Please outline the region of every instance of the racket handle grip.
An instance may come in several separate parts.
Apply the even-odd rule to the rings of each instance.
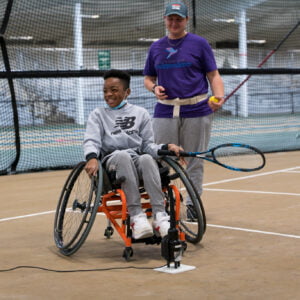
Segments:
[[[176,153],[174,151],[166,150],[158,150],[157,154],[161,156],[176,156]],[[180,151],[180,156],[186,157],[191,155],[188,152]]]
[[[174,151],[166,150],[158,150],[157,154],[161,156],[176,156],[176,155]]]

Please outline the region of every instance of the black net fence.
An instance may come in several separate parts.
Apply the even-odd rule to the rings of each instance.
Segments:
[[[0,67],[0,174],[38,170],[70,168],[83,158],[82,145],[85,123],[90,112],[97,106],[103,106],[102,77],[104,71],[113,68],[127,70],[132,76],[130,102],[145,107],[152,113],[155,103],[154,95],[144,88],[142,72],[150,44],[166,34],[163,18],[164,6],[170,1],[156,0],[152,1],[92,0],[1,0],[0,5],[0,42],[1,46]],[[300,18],[300,2],[296,0],[190,0],[185,2],[189,9],[190,20],[187,30],[205,37],[212,46],[220,72],[223,78],[228,99],[222,110],[216,113],[210,145],[214,146],[226,142],[244,142],[260,148],[264,152],[300,150],[300,31],[298,27]]]

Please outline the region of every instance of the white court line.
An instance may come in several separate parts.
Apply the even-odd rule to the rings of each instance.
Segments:
[[[220,228],[225,229],[236,230],[241,231],[258,233],[263,234],[279,236],[286,237],[294,238],[299,239],[300,237],[300,236],[297,235],[285,234],[273,232],[269,232],[265,231],[255,230],[244,228],[234,227],[226,226],[211,224],[207,224],[207,226],[212,227]],[[42,212],[38,213],[25,215],[21,216],[12,217],[8,218],[0,219],[0,222],[8,221],[13,220],[25,218],[38,216],[42,215],[55,213],[55,211],[45,211],[47,212]],[[103,213],[99,213],[97,214],[104,215]]]
[[[282,173],[292,171],[300,167],[298,166],[296,167],[285,169],[274,171],[262,173],[251,175],[240,177],[229,179],[222,180],[208,183],[203,184],[203,186],[205,186],[217,184],[229,182],[241,180],[263,176],[279,173]]]
[[[297,235],[285,234],[273,232],[262,231],[258,230],[249,229],[245,228],[241,228],[228,226],[217,225],[211,224],[207,224],[207,226],[212,227],[226,229],[242,231],[249,232],[258,233],[262,234],[271,235],[287,237],[293,238],[300,239],[300,236]]]
[[[294,193],[278,192],[274,192],[260,191],[242,190],[223,189],[218,189],[208,188],[203,189],[206,191],[213,191],[230,192],[247,193],[253,193],[264,194],[281,195],[294,196],[298,196],[299,198],[300,194],[298,193]]]
[[[52,211],[48,211],[32,214],[25,215],[13,217],[6,218],[0,219],[0,223],[1,222],[13,220],[25,218],[38,216],[42,215],[51,214],[57,212],[54,210]]]
[[[246,176],[225,180],[203,184],[203,186],[211,185],[221,183],[234,181],[246,179],[256,177],[268,175],[278,173],[291,171],[300,167],[299,166],[297,167],[285,169],[269,172],[252,175]],[[294,235],[284,234],[272,232],[268,232],[256,230],[234,227],[225,226],[209,224],[207,226],[227,229],[244,231],[251,232],[281,236],[288,237],[296,238],[300,238],[300,236]],[[8,221],[13,220],[31,217],[55,213],[57,211],[53,210],[51,211],[47,211],[38,213],[19,216],[0,219],[0,222]],[[268,192],[260,192],[263,193],[270,193]],[[250,191],[243,191],[246,192],[252,192]],[[237,191],[240,192],[244,192],[242,191]],[[299,194],[294,194],[297,195]]]

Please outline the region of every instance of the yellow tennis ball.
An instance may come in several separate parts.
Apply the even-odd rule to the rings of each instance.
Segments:
[[[213,102],[218,103],[219,101],[216,97],[212,96],[209,98],[209,101]]]

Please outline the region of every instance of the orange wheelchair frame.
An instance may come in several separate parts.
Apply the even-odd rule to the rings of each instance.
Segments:
[[[123,253],[123,257],[127,260],[133,255],[132,243],[137,242],[144,242],[149,244],[160,243],[162,238],[155,236],[148,238],[138,240],[134,240],[131,235],[130,223],[130,219],[128,214],[126,200],[126,196],[122,189],[117,189],[102,196],[102,205],[98,207],[98,212],[104,213],[109,221],[114,227],[124,242],[125,248]],[[185,242],[185,236],[184,232],[180,231],[179,225],[180,211],[180,193],[175,185],[171,185],[168,187],[172,189],[175,196],[175,217],[176,229],[178,232],[180,241]],[[150,202],[142,202],[142,208],[146,213],[148,218],[152,217],[151,206]],[[104,235],[109,239],[114,230],[109,224],[105,230]],[[140,194],[142,200],[149,200],[149,195],[145,192]],[[167,189],[168,188],[164,187],[162,192],[167,193]],[[117,200],[120,203],[116,204]]]

